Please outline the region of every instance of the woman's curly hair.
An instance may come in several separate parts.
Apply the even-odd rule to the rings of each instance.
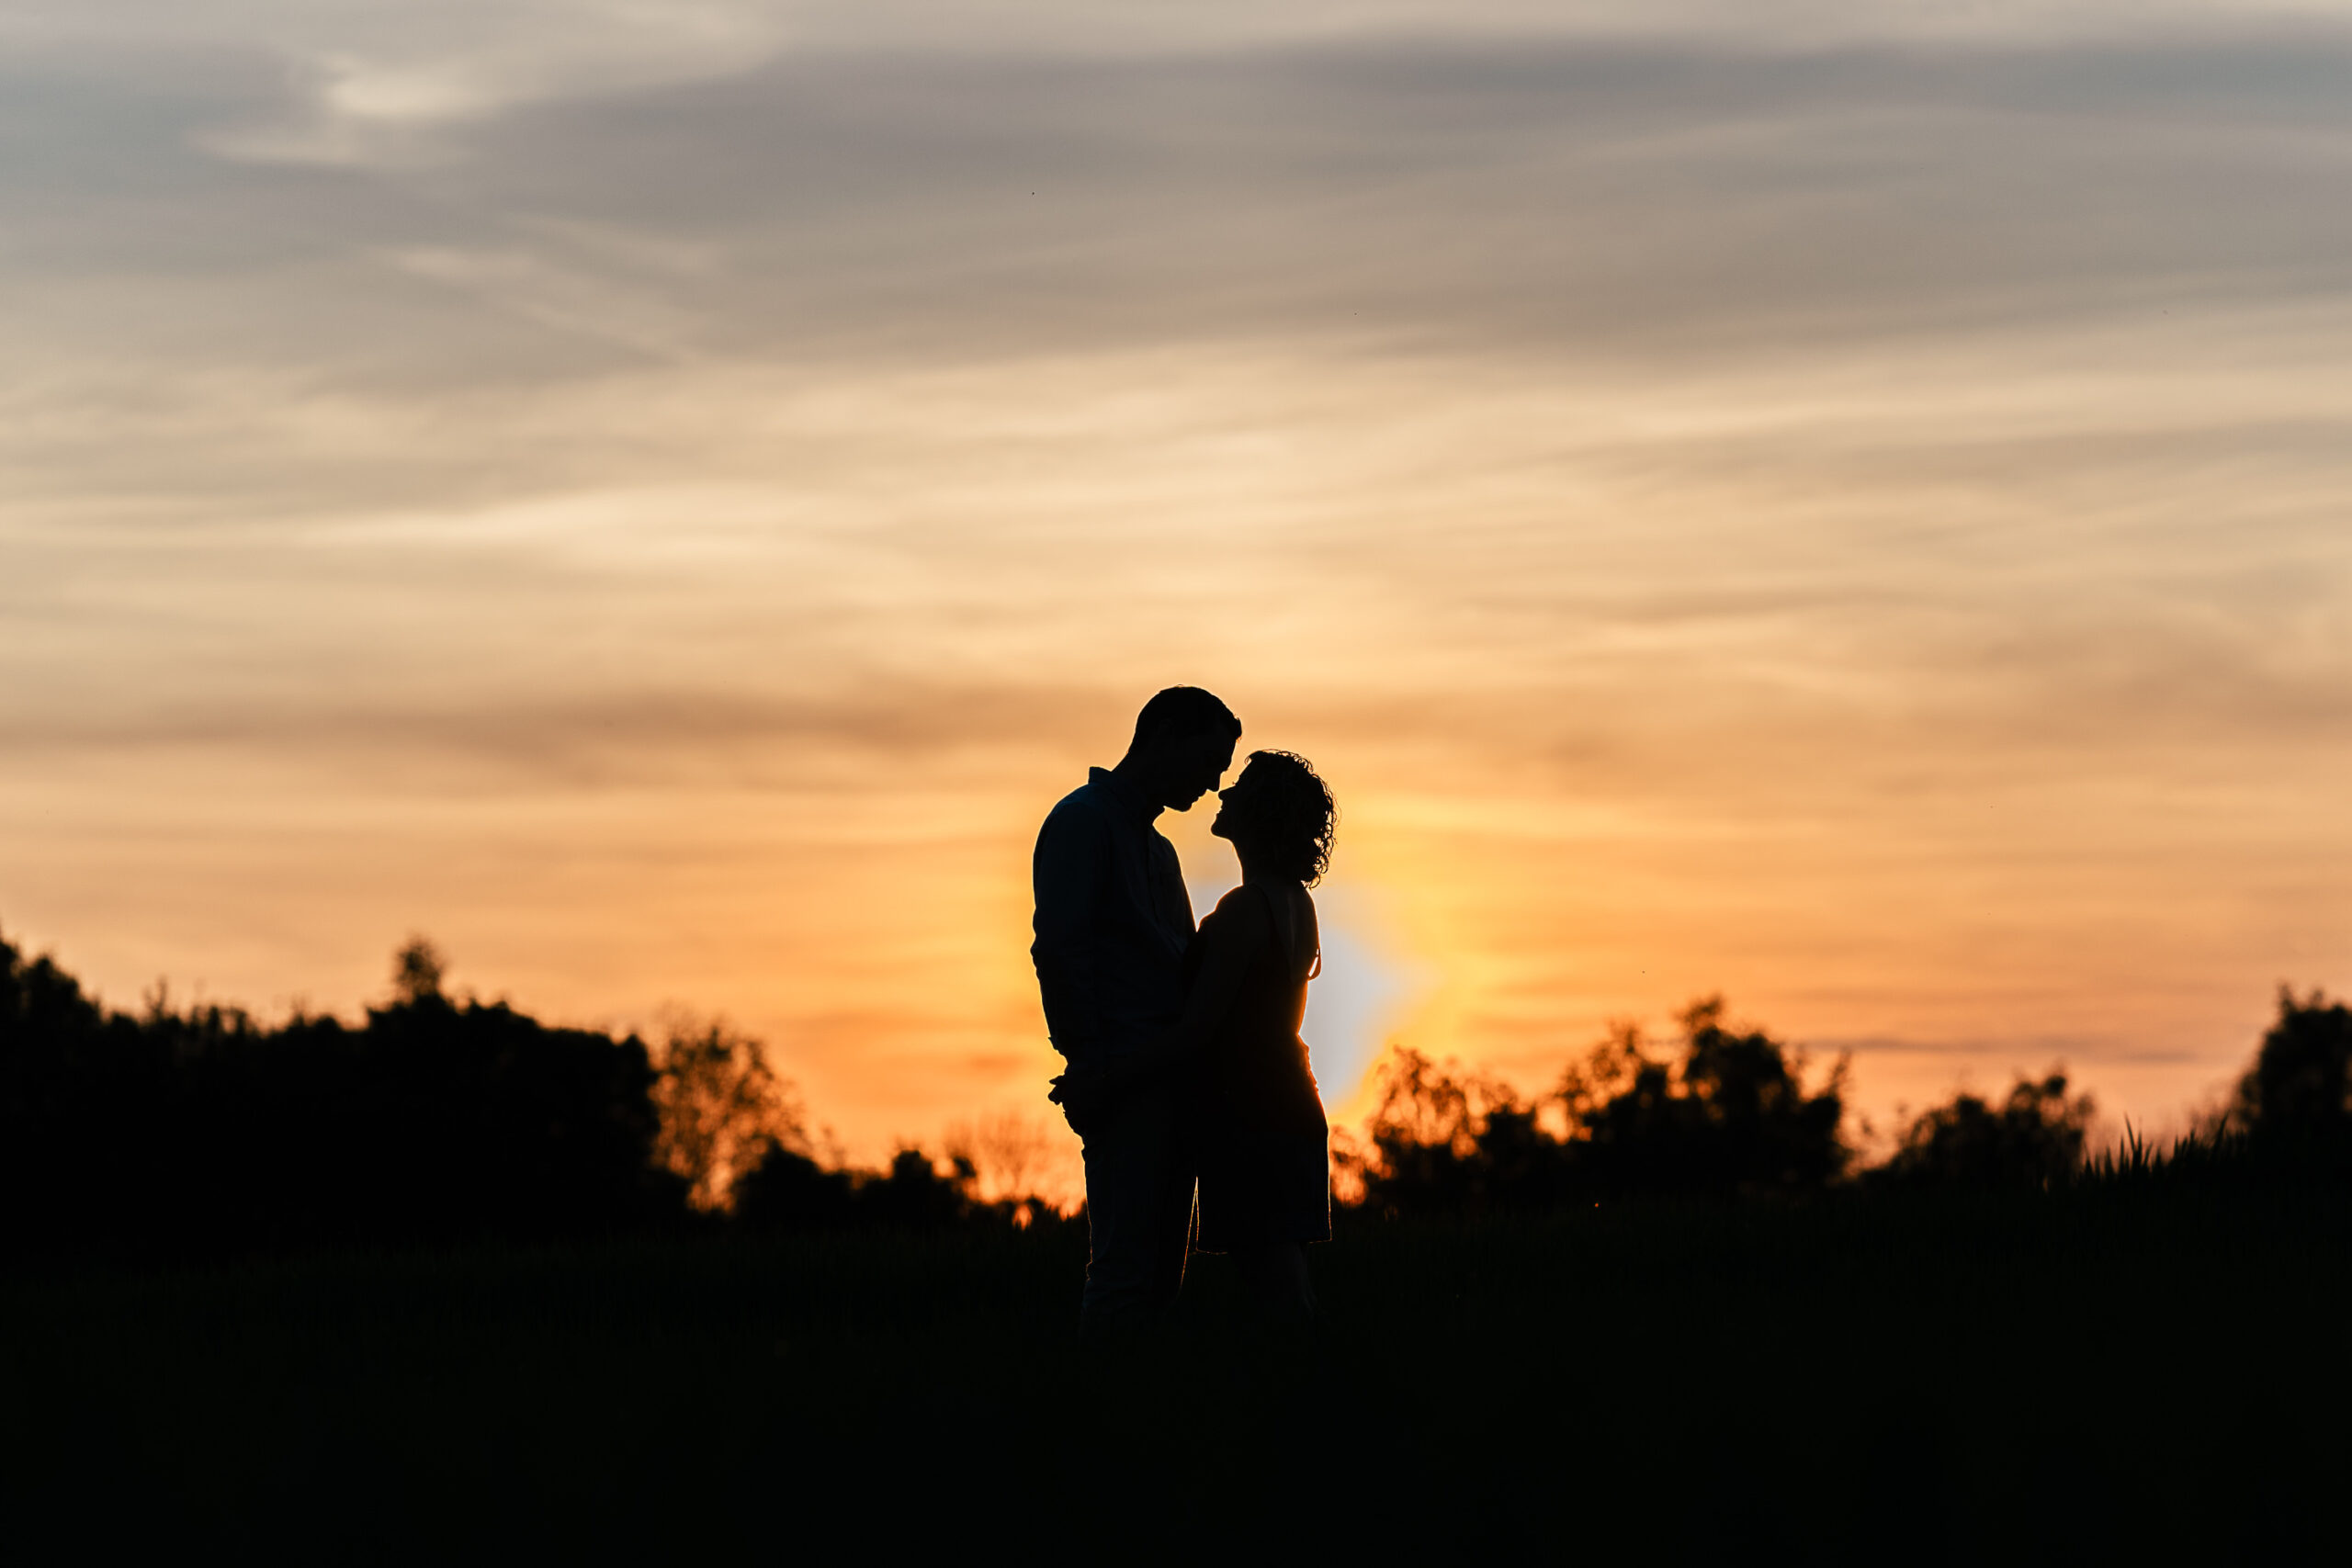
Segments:
[[[1306,759],[1289,751],[1258,750],[1247,757],[1243,776],[1261,769],[1269,780],[1261,792],[1246,803],[1236,838],[1247,838],[1254,847],[1272,857],[1277,870],[1312,887],[1328,871],[1338,823],[1338,808],[1330,791]]]

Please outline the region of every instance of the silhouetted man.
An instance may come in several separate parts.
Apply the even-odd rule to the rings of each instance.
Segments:
[[[1153,824],[1163,808],[1186,809],[1220,784],[1242,729],[1221,700],[1202,689],[1179,686],[1161,691],[1145,704],[1125,755],[1114,769],[1091,769],[1089,782],[1058,802],[1041,829],[1035,854],[1035,961],[1052,1043],[1069,1063],[1057,1095],[1083,1142],[1091,1251],[1082,1301],[1080,1339],[1097,1341],[1172,1300],[1181,1285],[1192,1227],[1195,1175],[1186,1129],[1170,1086],[1121,1072],[1123,1065],[1172,1025],[1183,1008],[1182,964],[1195,929],[1177,853]]]

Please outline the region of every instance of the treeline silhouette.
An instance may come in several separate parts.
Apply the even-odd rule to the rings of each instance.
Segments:
[[[547,1025],[506,1005],[448,998],[438,954],[419,940],[397,954],[394,998],[356,1024],[309,1014],[267,1026],[233,1006],[172,1007],[160,988],[139,1015],[104,1008],[53,962],[0,940],[0,1215],[7,1253],[130,1253],[197,1258],[334,1247],[551,1240],[718,1224],[731,1189],[737,1225],[775,1230],[1025,1223],[1053,1214],[1048,1204],[979,1201],[968,1161],[943,1170],[926,1155],[908,1149],[883,1173],[819,1163],[790,1100],[749,1042],[716,1025],[679,1030],[655,1049],[638,1037]]]
[[[1055,1225],[1065,1216],[1024,1188],[1022,1160],[989,1158],[992,1180],[980,1179],[987,1139],[968,1135],[944,1158],[905,1147],[884,1170],[857,1169],[809,1134],[804,1111],[750,1040],[717,1023],[679,1021],[660,1042],[546,1024],[503,1003],[450,998],[439,955],[420,939],[396,955],[392,998],[356,1024],[306,1013],[269,1025],[232,1006],[173,1007],[160,988],[137,1015],[105,1008],[52,962],[0,940],[0,1215],[9,1253],[123,1253],[202,1258],[319,1248],[543,1240],[703,1226],[774,1233]],[[1400,1050],[1383,1060],[1378,1107],[1363,1131],[1334,1139],[1340,1196],[1364,1216],[1543,1211],[1634,1198],[1798,1197],[1834,1190],[2044,1189],[2109,1174],[2337,1176],[2352,1167],[2352,1010],[2282,989],[2278,1015],[2230,1105],[2165,1153],[2132,1140],[2119,1157],[2085,1159],[2092,1102],[2060,1072],[2018,1082],[1998,1102],[1962,1093],[1902,1126],[1890,1158],[1863,1169],[1848,1134],[1844,1060],[1821,1072],[1765,1031],[1731,1025],[1719,998],[1692,1004],[1669,1046],[1624,1026],[1566,1068],[1550,1092],[1529,1099],[1498,1079]]]
[[[1759,1030],[1730,1027],[1721,998],[1703,998],[1684,1010],[1679,1044],[1662,1051],[1629,1024],[1566,1068],[1553,1091],[1531,1100],[1499,1080],[1408,1051],[1393,1052],[1378,1067],[1379,1102],[1363,1134],[1335,1137],[1336,1165],[1366,1210],[1381,1214],[1541,1211],[1634,1197],[1796,1196],[1842,1187],[1878,1190],[2048,1190],[2078,1181],[2163,1176],[2189,1179],[2338,1179],[2352,1173],[2352,1010],[2315,990],[2302,998],[2282,987],[2277,1017],[2229,1103],[2161,1150],[2129,1129],[2117,1152],[2087,1158],[2086,1142],[2096,1104],[2056,1069],[2038,1080],[2021,1076],[1997,1103],[1966,1091],[1908,1120],[1884,1162],[1862,1168],[1846,1126],[1846,1061],[1842,1058],[1808,1089],[1805,1056]]]

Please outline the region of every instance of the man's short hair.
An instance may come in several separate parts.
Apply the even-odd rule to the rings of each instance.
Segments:
[[[1176,685],[1159,692],[1146,703],[1137,716],[1131,746],[1144,746],[1170,736],[1214,733],[1237,741],[1243,731],[1241,722],[1221,700],[1203,688]]]

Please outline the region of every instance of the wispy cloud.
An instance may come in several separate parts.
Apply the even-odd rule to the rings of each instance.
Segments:
[[[477,250],[446,247],[414,247],[387,252],[384,260],[402,272],[450,287],[489,305],[560,332],[627,348],[656,358],[673,359],[686,355],[696,316],[652,292],[525,249]]]
[[[782,44],[776,7],[730,0],[486,0],[482,3],[270,8],[242,41],[262,42],[284,60],[289,101],[275,115],[205,132],[200,144],[231,159],[297,164],[397,167],[455,157],[462,145],[449,133],[529,105],[621,95],[728,75],[756,67]]]

